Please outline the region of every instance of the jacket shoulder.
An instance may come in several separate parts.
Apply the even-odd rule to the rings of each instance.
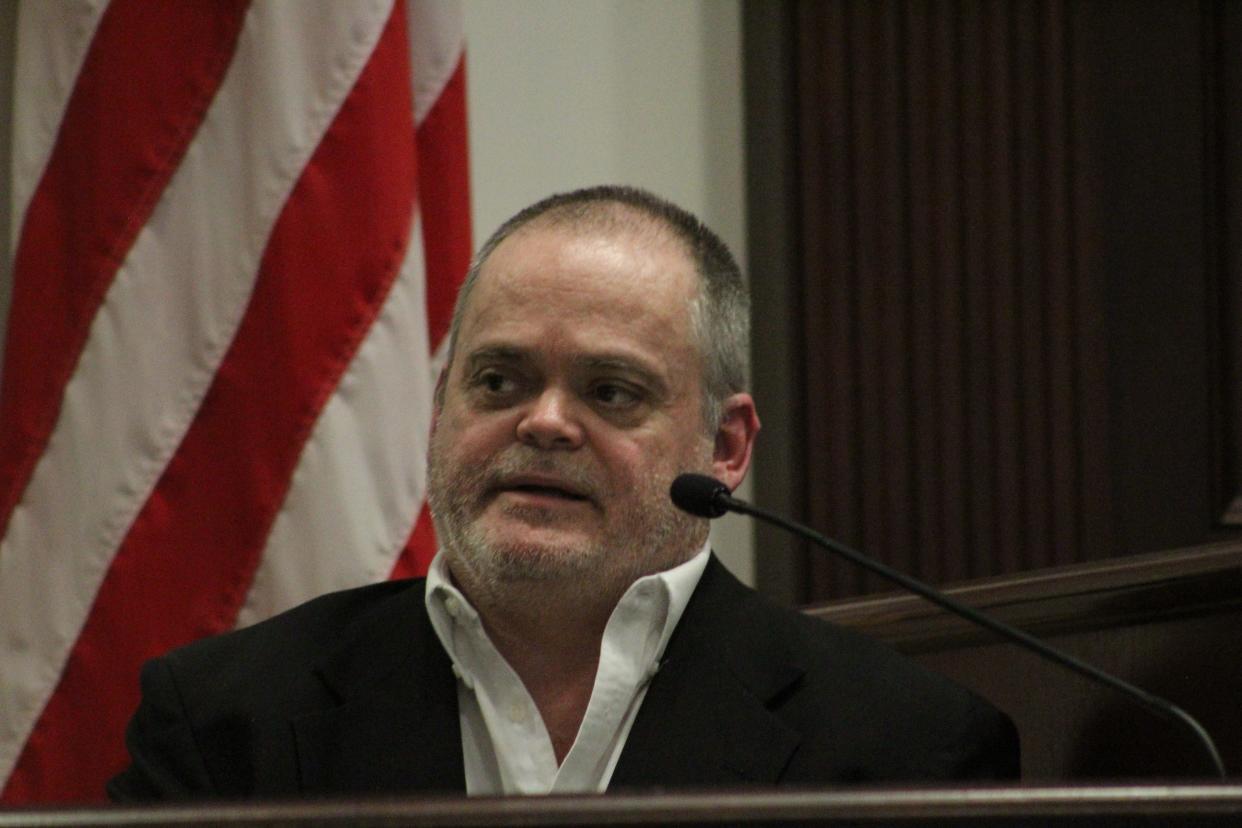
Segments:
[[[1010,719],[983,698],[892,648],[857,631],[833,624],[802,610],[780,606],[737,581],[725,571],[723,582],[708,588],[724,597],[720,605],[736,608],[727,625],[738,631],[730,634],[736,669],[774,675],[801,675],[791,691],[771,700],[771,711],[803,736],[803,743],[790,768],[791,780],[816,781],[817,767],[838,766],[842,781],[877,779],[1006,778],[1018,776],[1018,736]],[[856,759],[842,763],[845,745]]]
[[[142,699],[126,731],[131,765],[108,784],[109,797],[120,800],[250,795],[258,790],[286,795],[294,793],[298,776],[292,750],[291,720],[335,706],[339,701],[319,671],[326,658],[360,640],[373,640],[377,629],[388,630],[393,641],[376,644],[370,651],[383,657],[383,647],[399,648],[402,628],[414,635],[422,607],[422,581],[385,582],[324,595],[250,627],[193,642],[145,663],[141,673]]]
[[[288,715],[303,697],[317,697],[321,692],[312,674],[328,653],[356,629],[387,616],[404,617],[422,608],[423,580],[382,582],[323,595],[251,626],[212,637],[205,638],[173,650],[157,661],[164,663],[183,697],[194,702],[189,708],[209,716],[218,704],[247,704],[253,709],[266,707]]]

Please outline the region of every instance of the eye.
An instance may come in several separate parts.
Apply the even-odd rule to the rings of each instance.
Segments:
[[[626,408],[637,404],[641,398],[639,393],[630,387],[621,384],[609,382],[601,382],[592,387],[591,392],[592,399],[597,403],[610,408]]]
[[[483,400],[490,402],[505,401],[519,393],[521,385],[518,376],[512,372],[491,368],[483,368],[474,374],[470,380],[470,389]]]
[[[493,371],[487,371],[482,374],[479,380],[480,384],[488,391],[494,393],[501,393],[512,388],[514,384],[512,379],[499,372]]]

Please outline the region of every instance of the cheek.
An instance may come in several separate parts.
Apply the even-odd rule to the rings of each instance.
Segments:
[[[612,497],[623,497],[641,477],[643,466],[649,456],[649,450],[640,442],[615,435],[601,435],[597,433],[587,447],[586,456],[577,457],[577,463],[593,466],[597,474],[604,478],[603,482],[609,487]]]
[[[699,455],[699,441],[690,441],[665,433],[648,439],[615,441],[606,453],[600,452],[601,459],[610,471],[616,493],[620,496],[635,495],[648,492],[652,486],[667,486],[675,475],[684,469],[688,462]]]
[[[484,458],[513,441],[514,426],[502,417],[482,417],[453,412],[455,416],[442,416],[433,438],[442,450],[461,461]]]

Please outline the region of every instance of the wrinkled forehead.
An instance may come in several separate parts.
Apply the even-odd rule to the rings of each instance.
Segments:
[[[566,301],[585,302],[594,297],[602,301],[618,301],[629,295],[665,306],[661,309],[690,311],[699,298],[700,284],[694,262],[685,243],[656,221],[640,217],[627,220],[563,221],[541,217],[513,232],[493,250],[478,272],[478,280],[462,312],[467,321],[478,306],[502,294],[511,299],[539,290],[554,298],[560,290]]]
[[[645,352],[649,359],[693,365],[699,352],[695,308],[698,289],[698,278],[682,246],[667,236],[614,228],[583,228],[555,224],[522,228],[497,246],[479,271],[477,282],[462,313],[460,337],[454,350],[466,355],[476,349],[517,342],[529,346],[574,343],[573,349],[596,351],[618,349]]]

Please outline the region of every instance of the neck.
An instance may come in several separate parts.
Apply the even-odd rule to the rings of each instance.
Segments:
[[[550,736],[559,763],[573,744],[589,703],[596,676],[603,632],[619,597],[592,595],[590,602],[582,599],[591,592],[580,585],[559,589],[545,580],[506,585],[502,594],[492,594],[491,590],[474,588],[454,573],[454,580],[478,612],[489,637],[498,651],[519,676],[539,711]]]

